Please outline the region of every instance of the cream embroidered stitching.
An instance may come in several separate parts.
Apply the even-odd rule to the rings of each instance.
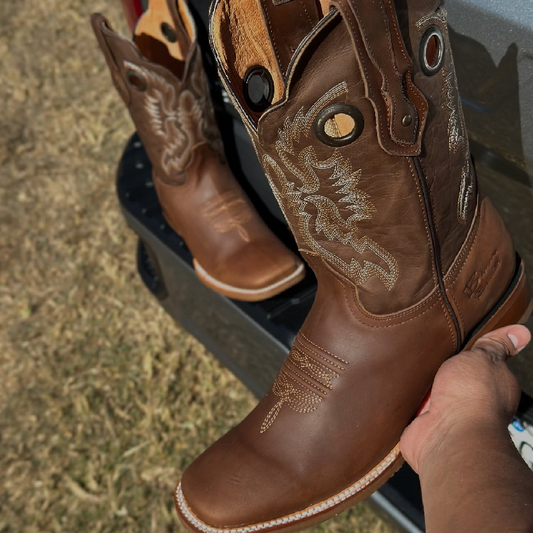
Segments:
[[[332,366],[340,370],[345,370],[345,367],[342,366],[331,361],[324,356],[320,354],[316,351],[310,348],[304,344],[302,342],[300,339],[296,339],[294,345],[298,344],[302,346],[303,348],[308,350],[316,357],[327,363],[328,366]]]
[[[474,182],[470,160],[471,160],[466,131],[460,98],[457,94],[457,83],[452,61],[451,70],[442,69],[442,73],[444,81],[443,90],[445,97],[445,110],[449,114],[448,127],[449,151],[450,155],[456,154],[462,152],[464,158],[464,162],[461,172],[461,179],[457,207],[457,215],[460,222],[466,223],[469,200],[474,190]]]
[[[181,514],[192,526],[195,531],[206,533],[253,533],[263,530],[278,530],[286,524],[296,523],[340,505],[345,501],[358,495],[389,470],[396,467],[401,457],[398,444],[390,453],[367,474],[341,492],[295,513],[265,522],[261,522],[240,527],[212,527],[198,518],[190,509],[183,493],[181,482],[177,486],[175,492],[175,502]]]
[[[319,382],[330,390],[334,389],[332,385],[334,379],[340,375],[339,373],[323,364],[318,362],[313,358],[302,350],[294,347],[288,357],[289,362],[302,371]]]
[[[303,389],[294,379],[290,378],[289,374],[282,369],[273,384],[272,391],[278,398],[277,402],[267,415],[260,428],[260,433],[263,433],[269,429],[276,419],[281,409],[285,403],[293,410],[300,413],[308,413],[316,410],[318,404],[323,398],[309,389]]]
[[[319,112],[333,101],[348,92],[347,83],[343,82],[328,90],[305,114],[303,106],[293,117],[287,117],[278,133],[278,139],[275,144],[277,156],[287,171],[287,174],[271,155],[265,154],[262,159],[265,171],[275,195],[283,211],[289,210],[298,219],[298,232],[311,250],[336,267],[356,284],[363,284],[373,276],[377,276],[389,291],[395,284],[399,275],[397,262],[392,255],[367,236],[357,237],[357,222],[370,218],[376,209],[369,200],[368,194],[357,188],[362,173],[361,169],[353,171],[349,160],[343,157],[338,149],[334,150],[331,156],[324,160],[319,160],[312,145],[298,150],[298,144],[310,136],[313,123]],[[366,259],[362,264],[353,257],[347,262],[318,242],[311,231],[312,222],[317,235],[323,234],[327,241],[351,246],[356,254],[371,252],[384,263],[385,267]],[[343,196],[336,201],[320,194],[321,183],[316,170],[332,172],[325,186],[338,188],[335,192]],[[352,212],[346,219],[341,216],[339,206]],[[311,203],[316,209],[315,217],[306,210]],[[286,175],[296,177],[300,185],[289,179]]]
[[[153,134],[160,138],[162,145],[161,166],[168,175],[174,172],[180,173],[186,170],[192,159],[192,153],[197,147],[206,144],[219,153],[223,150],[215,121],[206,80],[200,66],[196,65],[191,74],[190,84],[191,88],[183,88],[176,95],[176,88],[162,76],[128,61],[124,61],[125,68],[135,71],[146,80],[147,84],[145,108],[150,118],[150,123]]]
[[[342,362],[347,365],[348,363],[349,362],[328,351],[312,341],[301,331],[300,330],[299,335],[305,340],[316,348],[336,359]],[[298,342],[303,345],[299,339],[297,339]]]
[[[316,389],[324,395],[328,394],[322,388],[333,390],[333,380],[338,377],[343,369],[339,367],[333,369],[315,358],[313,354],[305,351],[306,347],[300,341],[300,347],[293,346],[284,365],[273,384],[272,392],[279,399],[266,416],[260,428],[260,433],[267,431],[273,424],[280,412],[284,404],[298,413],[309,413],[315,411],[324,397],[312,389]]]
[[[252,212],[244,199],[236,191],[229,191],[210,200],[201,206],[200,211],[210,222],[214,230],[219,233],[226,233],[234,229],[236,229],[241,238],[246,242],[250,241],[249,235],[243,224],[247,223],[252,217]]]
[[[439,22],[447,26],[447,10],[443,7],[439,7],[435,12],[424,16],[420,20],[416,22],[416,27],[421,31],[428,22]]]
[[[460,223],[466,223],[469,203],[470,198],[474,190],[475,186],[471,165],[471,160],[461,101],[457,93],[457,83],[453,61],[453,57],[450,54],[450,70],[443,68],[442,73],[444,82],[443,91],[445,98],[444,110],[449,114],[448,128],[449,150],[450,155],[455,154],[462,150],[464,157],[464,163],[461,170],[461,178],[457,206],[457,217]],[[425,16],[415,23],[420,32],[424,30],[427,23],[439,23],[443,25],[446,32],[448,27],[447,20],[447,10],[443,7],[439,7],[436,11]]]

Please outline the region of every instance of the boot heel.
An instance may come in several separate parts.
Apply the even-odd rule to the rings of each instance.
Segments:
[[[463,349],[468,349],[482,336],[499,328],[514,324],[522,324],[526,322],[530,316],[533,310],[533,301],[528,282],[524,262],[517,254],[517,268],[515,276],[510,286],[499,302],[487,316],[470,335],[465,341]]]

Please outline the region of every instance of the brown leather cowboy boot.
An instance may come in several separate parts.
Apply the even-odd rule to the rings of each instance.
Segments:
[[[272,297],[300,281],[304,275],[304,264],[274,235],[261,219],[232,174],[225,159],[221,139],[216,123],[196,38],[194,23],[185,3],[174,0],[153,0],[136,26],[135,44],[113,32],[103,15],[93,14],[92,25],[109,66],[114,84],[127,106],[153,167],[153,181],[166,219],[171,227],[182,236],[194,257],[194,268],[202,282],[217,292],[236,299],[254,301]]]
[[[269,179],[303,253],[319,280],[315,303],[270,391],[242,423],[219,440],[188,468],[176,490],[176,506],[181,519],[192,531],[246,533],[261,530],[297,530],[320,522],[361,501],[383,484],[401,466],[398,441],[430,388],[437,369],[446,360],[492,329],[524,320],[531,310],[523,263],[516,256],[510,236],[490,200],[478,193],[457,87],[444,9],[438,0],[337,0],[318,6],[311,0],[280,2],[253,0],[217,0],[212,11],[211,38],[223,79],[249,131]],[[252,84],[264,86],[261,99],[252,90]]]

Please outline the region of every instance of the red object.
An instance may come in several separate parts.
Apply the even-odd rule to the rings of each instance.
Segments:
[[[143,10],[140,0],[122,0],[122,4],[127,21],[130,28],[133,31],[137,21],[142,14]]]

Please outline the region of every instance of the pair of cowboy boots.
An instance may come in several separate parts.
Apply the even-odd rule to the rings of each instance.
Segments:
[[[92,15],[93,29],[107,61],[115,87],[127,106],[152,165],[152,178],[165,218],[170,226],[183,238],[192,254],[195,271],[204,284],[223,295],[240,300],[255,301],[270,298],[299,282],[305,275],[303,262],[285,246],[264,223],[229,169],[214,114],[196,35],[195,25],[185,2],[173,0],[151,0],[148,9],[137,23],[133,42],[115,33],[101,14]]]
[[[402,465],[398,444],[403,431],[416,414],[441,364],[490,330],[525,320],[531,311],[531,298],[523,265],[502,220],[490,200],[478,191],[475,168],[470,154],[449,40],[446,11],[438,0],[217,0],[211,12],[210,37],[222,80],[246,126],[271,185],[304,257],[319,281],[315,302],[271,389],[249,416],[192,463],[176,488],[175,501],[180,518],[191,531],[210,533],[243,533],[274,530],[293,531],[316,524],[361,501],[378,488]]]

